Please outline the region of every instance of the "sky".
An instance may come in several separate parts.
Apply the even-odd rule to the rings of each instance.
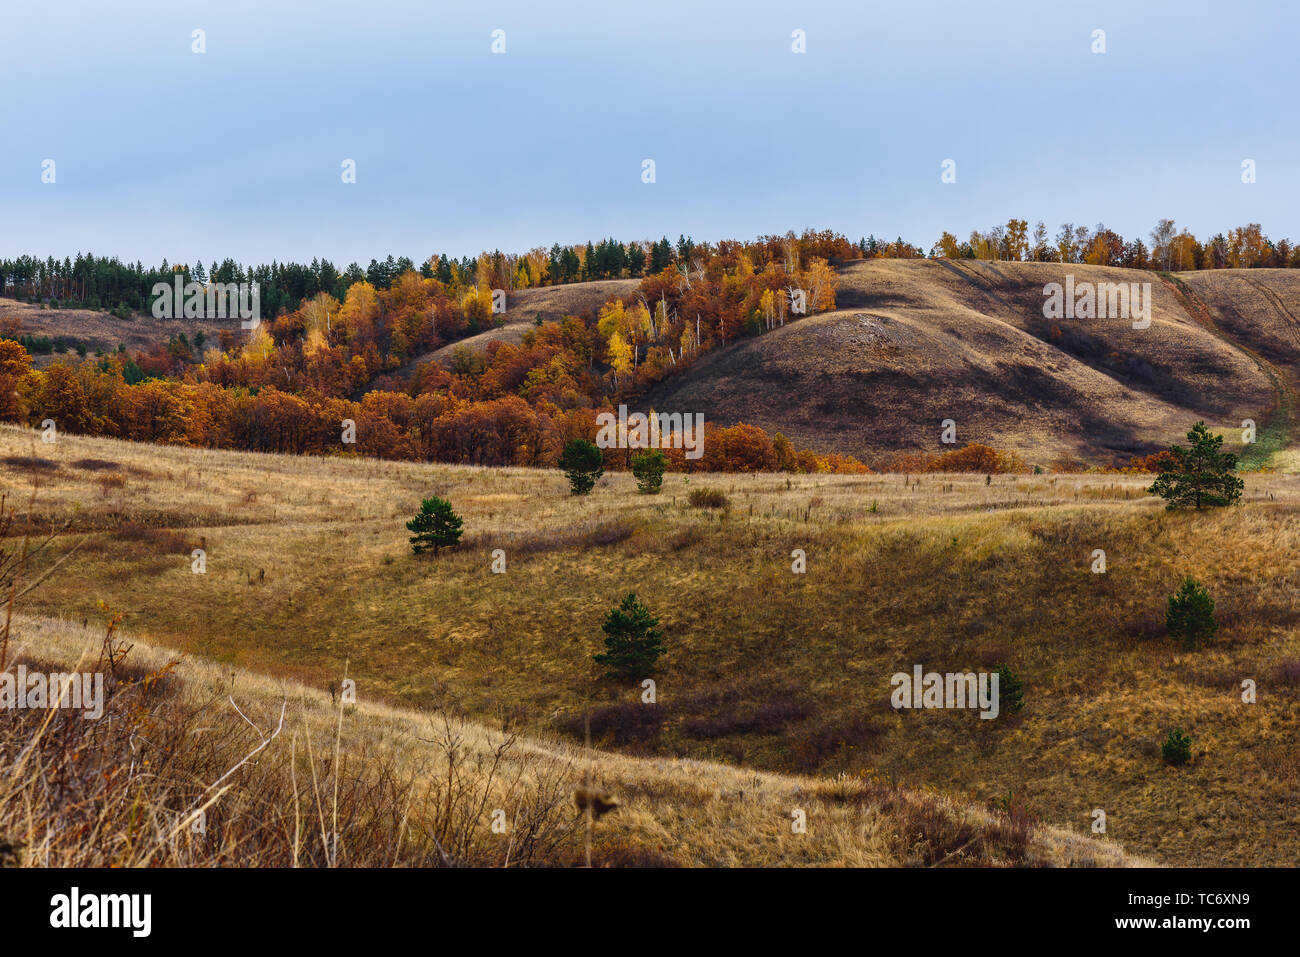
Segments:
[[[1294,87],[1300,4],[1293,2],[987,0],[983,3],[866,0],[589,2],[365,2],[13,0],[0,21],[0,256],[99,254],[153,263],[232,258],[245,263],[328,258],[340,266],[387,256],[472,255],[615,237],[624,241],[685,234],[704,241],[829,228],[850,236],[903,237],[927,250],[945,228],[960,236],[1015,218],[1108,227],[1143,240],[1159,218],[1171,218],[1200,237],[1257,221],[1271,237],[1300,239],[1300,136]],[[1105,53],[1092,53],[1094,30],[1105,30]],[[1241,182],[1246,159],[1255,160],[1256,182]],[[956,182],[942,182],[943,162],[955,161]],[[342,163],[355,161],[356,182],[344,183]],[[655,182],[642,182],[645,159],[654,160]],[[795,30],[802,30],[807,52],[793,53]],[[505,53],[491,50],[496,30],[504,31]],[[192,52],[200,28],[206,52]]]

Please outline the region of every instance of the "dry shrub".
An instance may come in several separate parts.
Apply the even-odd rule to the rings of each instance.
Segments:
[[[126,480],[124,476],[120,474],[106,474],[98,477],[97,482],[103,494],[107,495],[110,491],[123,489],[126,485]]]
[[[1273,676],[1275,682],[1287,686],[1294,687],[1300,684],[1300,658],[1290,657],[1284,659],[1275,666]]]
[[[873,807],[878,814],[889,819],[897,831],[903,863],[913,866],[1032,865],[1030,851],[1037,820],[1026,808],[1023,801],[1010,796],[994,803],[987,816],[974,814],[937,794],[910,792],[883,781],[868,779],[851,788],[840,784],[823,796],[834,802]]]
[[[704,529],[697,525],[693,524],[683,529],[674,533],[667,538],[662,540],[664,545],[668,551],[677,552],[696,546],[705,540],[706,536]]]
[[[483,746],[459,719],[442,712],[432,717],[430,737],[373,733],[362,716],[337,714],[312,723],[308,713],[291,714],[288,701],[243,701],[203,688],[188,689],[169,664],[154,670],[129,669],[120,658],[115,665],[101,721],[71,710],[23,710],[0,725],[0,833],[26,864],[63,867],[179,866],[518,866],[560,864],[572,858],[571,767],[558,759],[524,764],[510,759],[516,738],[506,732]],[[491,813],[496,807],[506,811],[510,840],[490,832]]]
[[[0,463],[12,467],[31,471],[46,472],[58,471],[59,464],[53,460],[36,456],[7,456],[0,459]]]
[[[712,740],[738,734],[779,732],[811,715],[815,709],[809,701],[804,688],[794,684],[773,682],[769,677],[740,677],[726,684],[712,686],[700,691],[684,695],[677,706],[686,716],[681,724],[684,734],[698,739]]]
[[[688,495],[688,503],[690,507],[697,508],[724,509],[729,507],[730,503],[726,495],[720,490],[700,487],[692,489]]]
[[[1189,668],[1186,672],[1186,680],[1190,683],[1206,687],[1224,690],[1236,688],[1240,683],[1242,675],[1240,669],[1227,664],[1218,665],[1200,665]]]
[[[659,850],[637,845],[617,837],[613,837],[592,845],[591,866],[603,868],[671,868],[683,866],[680,862]],[[585,858],[577,857],[568,862],[572,866],[585,866]]]
[[[898,452],[889,457],[883,471],[904,474],[927,473],[969,473],[992,474],[1026,473],[1031,471],[1019,453],[1012,451],[1004,451],[978,443],[971,443],[960,449],[954,449],[940,453],[920,452]]]
[[[90,471],[120,471],[121,467],[118,463],[107,460],[92,458],[82,458],[72,462],[71,466],[75,468]]]
[[[618,518],[609,520],[558,528],[518,539],[512,539],[509,543],[511,551],[517,554],[532,554],[569,548],[607,547],[630,539],[638,531],[639,523],[632,518]]]
[[[975,654],[980,665],[989,669],[996,670],[997,666],[1011,660],[1015,655],[1015,648],[1008,642],[1001,639],[993,639],[981,643],[977,648]]]
[[[682,727],[684,733],[695,738],[709,740],[739,734],[777,732],[808,716],[809,708],[804,702],[791,698],[779,698],[752,704],[742,704],[728,707],[722,713],[692,717],[685,720]]]

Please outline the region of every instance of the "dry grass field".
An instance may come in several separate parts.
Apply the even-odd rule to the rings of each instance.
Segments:
[[[1150,477],[1103,475],[979,476],[667,475],[662,496],[637,496],[631,475],[606,475],[589,498],[572,499],[560,473],[160,448],[63,435],[51,447],[28,430],[0,428],[0,477],[23,524],[35,530],[73,519],[60,544],[83,543],[26,602],[23,613],[96,629],[102,601],[125,615],[124,632],[255,681],[301,682],[316,702],[348,669],[366,706],[462,713],[485,726],[506,722],[538,747],[569,752],[584,742],[584,720],[611,789],[637,795],[636,774],[671,776],[664,796],[649,786],[640,817],[609,815],[630,842],[680,863],[877,862],[973,863],[1007,858],[1004,852],[908,852],[909,841],[861,832],[875,818],[845,800],[831,846],[768,844],[754,836],[789,832],[787,798],[798,789],[848,787],[941,794],[975,814],[1001,804],[1082,841],[1097,807],[1107,811],[1106,840],[1159,863],[1294,865],[1300,855],[1300,760],[1295,745],[1300,725],[1299,481],[1292,475],[1248,474],[1243,505],[1206,514],[1171,514],[1143,491]],[[918,664],[936,672],[1012,668],[1025,684],[1025,710],[983,722],[973,712],[893,710],[889,676]],[[656,675],[658,704],[642,705],[640,687],[611,684],[595,665],[604,614],[633,589],[662,621],[668,651]],[[1188,573],[1206,584],[1218,603],[1219,638],[1205,651],[1178,653],[1164,632],[1164,599]],[[404,523],[431,492],[448,498],[466,522],[463,546],[437,557],[411,555]],[[1193,735],[1194,760],[1180,769],[1162,764],[1159,741],[1176,725]],[[726,493],[729,509],[691,509],[686,492],[704,485]],[[691,792],[719,794],[745,791],[686,814]],[[743,781],[756,775],[772,784],[766,811]],[[206,548],[206,574],[191,572],[191,548]],[[1257,681],[1258,703],[1242,703],[1240,683]],[[791,573],[792,550],[806,551],[807,573]],[[492,550],[506,551],[506,573],[491,574]],[[1089,571],[1096,548],[1107,552],[1107,573]]]
[[[1210,270],[1164,278],[1150,271],[1043,263],[877,259],[841,265],[835,309],[708,354],[691,369],[654,387],[641,404],[661,410],[704,410],[720,421],[742,421],[783,433],[797,445],[852,454],[872,463],[898,449],[939,451],[940,421],[951,418],[957,423],[959,440],[1020,451],[1029,462],[1048,466],[1065,454],[1094,464],[1126,459],[1181,440],[1189,424],[1202,418],[1240,448],[1241,422],[1248,418],[1275,431],[1244,452],[1257,465],[1293,442],[1289,410],[1300,365],[1296,323],[1283,302],[1297,302],[1297,279],[1287,270]],[[1045,319],[1043,286],[1069,276],[1079,283],[1152,283],[1151,326],[1140,330],[1124,319]],[[1186,286],[1198,291],[1208,309],[1191,308],[1179,291]]]
[[[522,737],[509,726],[486,726],[438,711],[420,712],[390,707],[359,691],[358,703],[346,707],[318,688],[216,665],[138,642],[134,635],[104,718],[97,724],[29,711],[0,728],[0,844],[20,848],[21,862],[34,866],[755,866],[1134,866],[1148,863],[1115,845],[1032,823],[1022,813],[983,810],[931,792],[912,792],[862,777],[811,778],[767,773],[688,759],[630,757],[573,745],[551,737]],[[49,618],[18,617],[14,626],[17,661],[49,670],[91,667],[103,638],[100,631]],[[578,790],[614,797],[618,809],[590,822],[574,805]],[[806,830],[793,832],[794,811],[803,811]],[[492,830],[495,815],[507,826]]]

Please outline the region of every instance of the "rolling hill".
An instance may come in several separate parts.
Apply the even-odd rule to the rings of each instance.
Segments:
[[[1242,420],[1253,419],[1273,440],[1263,455],[1292,445],[1290,417],[1300,347],[1296,347],[1299,279],[1285,270],[1212,270],[1164,278],[1146,271],[1075,265],[970,261],[869,260],[841,265],[836,311],[818,314],[708,354],[690,369],[651,388],[639,405],[661,411],[702,411],[722,425],[742,421],[785,434],[800,446],[852,454],[871,462],[895,450],[940,450],[940,421],[954,419],[959,443],[980,442],[1022,452],[1031,463],[1050,464],[1064,454],[1101,463],[1166,446],[1199,418],[1226,433],[1229,445],[1240,440]],[[1064,282],[1068,273],[1079,283],[1152,283],[1151,327],[1135,330],[1127,319],[1045,319],[1044,285]]]
[[[972,813],[1010,804],[1039,821],[1045,834],[1069,831],[1081,842],[1098,807],[1110,820],[1105,841],[1166,865],[1294,864],[1300,835],[1296,828],[1300,547],[1297,547],[1300,478],[1278,473],[1247,476],[1243,506],[1204,514],[1169,514],[1145,489],[1149,475],[985,475],[670,474],[660,496],[638,495],[630,473],[607,474],[587,497],[573,497],[556,469],[484,468],[337,457],[289,456],[133,444],[64,434],[47,446],[33,430],[0,425],[0,481],[20,531],[62,529],[31,573],[52,572],[19,609],[37,621],[18,630],[25,655],[72,654],[57,635],[103,634],[104,606],[125,615],[120,631],[132,640],[235,672],[236,702],[254,707],[264,727],[275,693],[245,696],[253,675],[302,685],[319,701],[345,672],[357,682],[359,702],[401,709],[410,716],[450,709],[480,726],[506,722],[545,751],[570,754],[587,739],[607,773],[600,784],[636,801],[636,845],[675,862],[1004,863],[1013,849],[1000,840],[947,857],[976,835],[956,839],[939,807],[910,824],[886,814],[891,838],[873,851],[862,843],[885,811],[902,811],[889,788],[941,795]],[[1006,665],[1024,681],[1025,709],[987,722],[969,711],[900,711],[890,705],[891,675],[918,665],[941,671],[987,671]],[[602,620],[627,592],[636,591],[662,624],[667,649],[654,674],[658,701],[646,704],[640,684],[602,679]],[[1216,601],[1216,641],[1200,651],[1182,651],[1164,634],[1167,597],[1187,574],[1205,584]],[[405,524],[424,498],[437,493],[463,517],[465,537],[454,552],[412,556]],[[821,795],[838,817],[807,846],[776,843],[790,834],[788,795]],[[377,725],[348,725],[348,755],[397,739],[401,754],[419,754]],[[1173,726],[1193,737],[1194,757],[1186,767],[1164,766],[1159,745]],[[731,507],[715,511],[691,506],[687,492],[703,486],[724,493]],[[245,729],[229,752],[240,757],[258,741]],[[770,800],[744,780],[773,774]],[[1240,687],[1247,678],[1258,684],[1258,703],[1243,703]],[[1100,547],[1109,556],[1105,575],[1089,569]],[[792,573],[794,548],[806,552],[807,567]],[[197,574],[192,549],[206,550],[206,570]],[[508,563],[492,571],[496,548]]]
[[[819,452],[843,452],[877,465],[895,451],[942,451],[940,423],[955,421],[958,446],[975,441],[1022,453],[1028,462],[1045,466],[1069,459],[1105,464],[1166,447],[1199,418],[1221,433],[1249,467],[1299,468],[1300,276],[1293,270],[1211,270],[1163,275],[1147,271],[1049,263],[878,259],[840,264],[837,308],[710,352],[685,370],[649,387],[632,405],[660,411],[701,412],[720,425],[749,422]],[[416,357],[394,375],[402,380],[427,361],[447,361],[458,347],[481,351],[493,339],[517,343],[535,320],[592,313],[611,298],[631,299],[639,282],[623,278],[511,292],[503,325]],[[18,319],[24,332],[77,339],[92,348],[145,347],[196,327],[195,320],[122,319],[85,310],[46,310],[5,299],[0,316]],[[1044,287],[1071,277],[1078,283],[1151,283],[1151,323],[1139,330],[1126,318],[1045,318]],[[1249,419],[1257,424],[1258,442],[1242,447],[1242,422]],[[221,324],[197,324],[213,342]]]

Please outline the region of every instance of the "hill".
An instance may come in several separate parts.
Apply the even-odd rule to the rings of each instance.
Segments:
[[[440,710],[421,712],[384,705],[359,685],[356,705],[345,705],[328,691],[183,656],[126,634],[131,649],[117,669],[102,724],[55,721],[43,728],[37,712],[0,726],[0,839],[42,852],[27,862],[44,866],[559,866],[590,863],[595,866],[1137,866],[1147,863],[1115,845],[1049,827],[1027,828],[1025,820],[869,780],[812,778],[763,773],[701,761],[628,757],[470,722]],[[53,618],[19,616],[12,651],[28,670],[66,671],[93,667],[103,632]],[[592,822],[590,839],[573,799],[580,788],[616,798],[618,810]],[[69,742],[91,744],[76,775],[67,774]],[[806,816],[805,832],[791,830],[795,808]],[[240,760],[256,755],[256,767],[244,770]]]
[[[455,350],[462,347],[481,353],[492,340],[517,344],[522,341],[523,334],[540,316],[543,321],[557,321],[568,315],[593,315],[611,298],[631,299],[640,281],[633,279],[616,279],[515,290],[509,294],[502,324],[489,330],[444,346],[415,358],[396,374],[400,377],[409,376],[419,366],[432,360],[447,361]]]
[[[133,351],[145,351],[160,343],[165,344],[173,337],[184,333],[193,342],[196,333],[203,333],[210,348],[218,344],[221,329],[239,329],[238,320],[158,319],[146,314],[135,314],[125,320],[106,311],[74,308],[43,309],[38,305],[0,297],[0,322],[17,321],[22,333],[53,339],[63,336],[73,349],[77,343],[84,345],[88,352],[110,352],[122,345]],[[34,366],[42,367],[54,361],[55,355],[38,355],[33,357]]]
[[[955,422],[957,446],[978,442],[1021,453],[1030,464],[1111,463],[1166,447],[1199,418],[1221,431],[1247,467],[1299,468],[1300,278],[1292,269],[1211,270],[1173,274],[1093,266],[1010,262],[875,259],[838,265],[837,309],[799,319],[760,336],[745,338],[710,352],[632,400],[643,409],[702,413],[721,426],[743,421],[788,436],[799,448],[846,453],[879,466],[897,451],[942,451],[941,422]],[[412,358],[394,376],[400,381],[431,360],[446,362],[457,348],[482,351],[493,340],[517,343],[535,320],[594,314],[610,298],[633,299],[639,282],[625,278],[511,292],[503,325]],[[5,300],[0,318],[17,319],[28,333],[67,337],[92,349],[147,348],[183,331],[215,342],[221,324],[139,317],[127,320],[84,310],[46,310]],[[1045,286],[1068,283],[1150,285],[1150,326],[1136,329],[1129,318],[1049,318],[1044,315]],[[1243,446],[1242,422],[1256,422],[1257,442]]]
[[[22,528],[71,525],[32,570],[43,572],[69,542],[85,541],[25,603],[27,615],[101,623],[100,600],[123,614],[126,633],[230,669],[326,689],[348,672],[365,701],[430,712],[443,707],[485,725],[504,716],[531,740],[593,745],[631,759],[724,763],[715,780],[737,781],[754,772],[795,775],[940,793],[970,808],[1014,807],[1050,827],[1086,835],[1096,807],[1109,815],[1107,839],[1163,864],[1289,864],[1300,854],[1294,812],[1300,769],[1293,744],[1300,729],[1298,621],[1300,479],[1290,475],[1250,475],[1243,507],[1202,515],[1171,514],[1143,491],[1150,477],[1103,475],[992,476],[669,475],[660,497],[636,495],[630,474],[607,474],[590,497],[574,499],[555,470],[422,465],[342,457],[305,458],[140,445],[66,435],[46,446],[30,430],[0,427],[0,477]],[[891,675],[918,665],[941,672],[1011,668],[1025,684],[1025,709],[988,722],[967,711],[905,711],[890,707]],[[595,663],[604,615],[630,590],[643,598],[667,635],[655,706],[641,703],[641,685],[607,681]],[[1164,601],[1186,574],[1206,584],[1217,603],[1220,637],[1203,652],[1178,652],[1164,633]],[[436,558],[411,556],[404,523],[431,492],[448,498],[466,523],[462,547]],[[1181,769],[1161,764],[1160,742],[1177,725],[1194,737],[1194,761]],[[729,509],[691,508],[685,492],[703,486],[724,493]],[[692,850],[658,850],[687,862],[704,846],[674,823],[664,830]],[[1239,688],[1246,677],[1258,683],[1258,704],[1243,704]],[[1107,574],[1090,572],[1097,547],[1108,554]],[[192,548],[206,549],[205,573],[192,572]],[[494,549],[505,551],[506,572],[491,573]],[[792,572],[793,550],[806,553],[807,572]],[[710,795],[722,786],[690,770]],[[701,810],[729,821],[726,805]],[[783,834],[788,808],[769,825]],[[912,859],[896,847],[881,860]]]
[[[980,442],[1022,452],[1030,462],[1046,465],[1066,455],[1096,463],[1147,453],[1181,438],[1190,423],[1202,418],[1239,444],[1243,419],[1272,424],[1268,449],[1251,450],[1257,462],[1295,441],[1290,422],[1296,365],[1295,322],[1284,302],[1296,302],[1297,280],[1288,270],[1212,270],[1164,278],[1146,271],[1076,265],[971,261],[867,260],[839,266],[838,307],[708,354],[687,371],[653,387],[639,404],[662,411],[703,411],[720,423],[746,422],[783,433],[797,444],[878,461],[894,450],[940,450],[940,422],[954,419],[959,443]],[[1078,283],[1152,283],[1151,327],[1135,330],[1127,319],[1045,319],[1044,285],[1065,282],[1068,274]],[[1195,289],[1207,308],[1189,308],[1185,288]]]

